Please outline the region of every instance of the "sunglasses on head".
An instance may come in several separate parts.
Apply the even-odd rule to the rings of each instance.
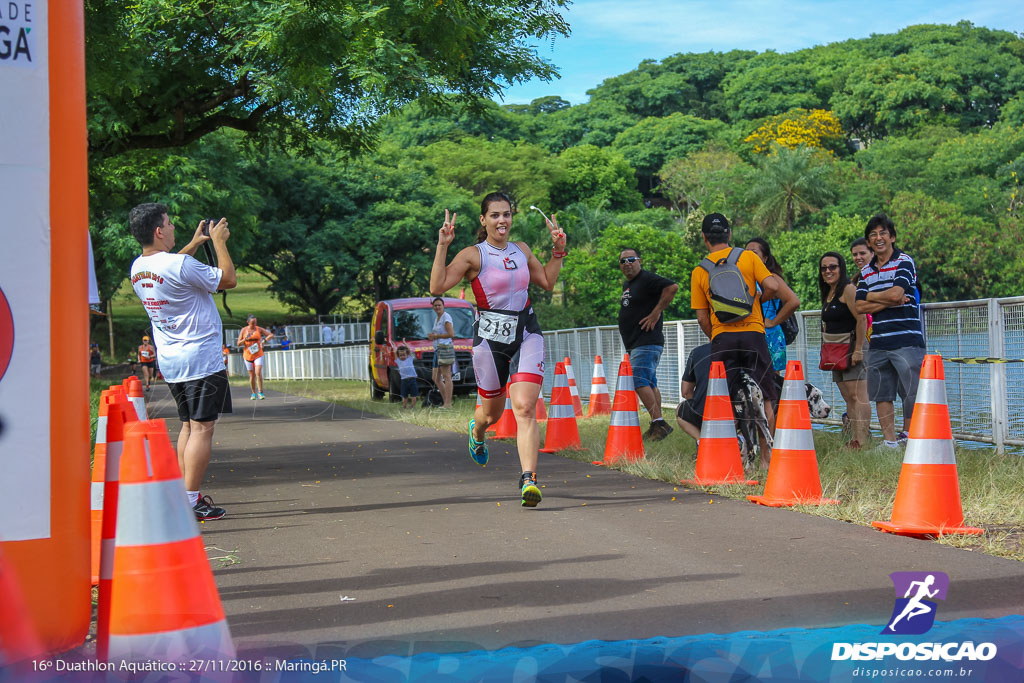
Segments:
[[[839,269],[839,264],[828,264],[820,266],[820,271],[823,272],[835,271]]]
[[[629,263],[633,263],[639,261],[641,257],[626,257],[618,259],[620,265]]]

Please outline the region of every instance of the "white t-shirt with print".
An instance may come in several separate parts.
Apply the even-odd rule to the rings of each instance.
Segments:
[[[139,256],[131,266],[131,278],[132,286],[151,319],[160,371],[168,383],[178,383],[202,378],[224,370],[222,350],[222,324],[213,299],[222,276],[222,270],[202,263],[188,255],[161,252],[148,256]]]
[[[453,324],[453,320],[449,313],[446,310],[439,318],[435,318],[435,322],[431,332],[434,334],[439,334],[444,335],[448,334],[446,323]],[[446,338],[438,338],[434,340],[436,345],[453,345],[453,339],[445,337]]]

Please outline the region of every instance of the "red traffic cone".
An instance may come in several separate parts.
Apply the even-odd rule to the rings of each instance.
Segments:
[[[147,414],[147,410],[141,381],[135,378],[131,378],[127,388],[127,395],[130,402],[134,408],[136,420],[143,421],[148,419]]]
[[[177,460],[162,419],[128,424],[120,474],[119,505],[113,573],[109,642],[97,641],[97,653],[101,660],[186,662],[190,660],[234,660],[235,650],[193,511],[189,506]]]
[[[518,427],[511,403],[508,383],[505,388],[505,401],[503,413],[497,422],[489,427],[486,431],[494,431],[494,438],[499,439],[513,439],[517,437]]]
[[[552,391],[552,402],[545,435],[545,446],[539,450],[546,453],[553,453],[566,449],[583,449],[580,439],[565,367],[564,362],[558,362],[555,368],[555,381]]]
[[[806,393],[804,372],[800,361],[788,361],[778,412],[774,442],[764,494],[747,496],[748,500],[762,505],[774,507],[805,505],[838,504],[836,499],[823,498]]]
[[[720,361],[713,361],[709,374],[709,384],[706,398],[694,479],[681,481],[685,484],[704,486],[708,485],[731,484],[756,485],[757,481],[745,479],[740,451],[735,428],[734,416],[726,379],[724,364]]]
[[[596,355],[590,397],[588,404],[587,417],[593,417],[597,415],[611,415],[611,404],[605,372],[601,355]]]
[[[572,403],[576,417],[583,417],[583,409],[570,358],[567,356],[564,360],[566,373],[572,398]]]
[[[890,522],[873,521],[871,525],[888,533],[919,537],[952,534],[979,535],[984,529],[965,526],[944,379],[944,369],[940,354],[925,355],[920,374],[920,380]]]
[[[632,370],[627,355],[620,364],[619,372],[603,461],[595,461],[594,464],[613,465],[622,460],[626,462],[634,462],[644,457],[644,448],[638,413],[639,407],[638,399],[634,388]]]

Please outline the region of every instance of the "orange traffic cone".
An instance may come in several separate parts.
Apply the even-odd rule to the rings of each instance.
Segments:
[[[594,464],[613,465],[621,461],[634,462],[644,457],[644,449],[638,413],[639,405],[633,382],[632,369],[627,355],[620,364],[617,383],[603,461],[595,461]]]
[[[587,417],[593,417],[597,415],[611,415],[611,404],[602,357],[596,354],[590,397],[588,404]]]
[[[708,485],[733,484],[756,485],[757,481],[745,479],[736,431],[733,412],[726,379],[724,364],[720,361],[713,361],[709,374],[709,384],[706,398],[694,479],[681,481],[685,484],[704,486]]]
[[[120,473],[119,509],[114,557],[110,630],[107,642],[96,641],[99,660],[149,661],[228,660],[235,658],[235,650],[193,511],[189,506],[177,460],[162,419],[128,424]]]
[[[536,418],[538,422],[545,422],[548,418],[542,391],[538,396],[536,407]]]
[[[106,445],[104,461],[100,475],[103,481],[97,506],[95,482],[93,486],[93,508],[99,507],[101,520],[98,540],[95,535],[96,531],[95,522],[93,528],[93,548],[98,550],[97,578],[95,582],[98,586],[97,619],[97,639],[109,635],[111,586],[116,537],[120,464],[123,453],[124,430],[127,424],[137,422],[133,407],[115,393],[107,395]],[[101,465],[98,458],[94,460],[93,482]]]
[[[22,591],[20,582],[10,564],[6,563],[0,545],[0,675],[7,673],[10,680],[36,680],[28,671],[29,660],[40,659],[45,653],[44,646],[34,627],[32,616],[27,607]]]
[[[570,390],[574,412],[576,417],[583,417],[583,409],[570,358],[567,356],[564,360],[565,368]]]
[[[494,438],[499,439],[512,439],[516,438],[518,430],[518,425],[511,404],[509,389],[508,383],[505,389],[505,401],[503,413],[497,422],[489,427],[486,431],[494,431]]]
[[[747,496],[748,500],[762,505],[774,507],[805,505],[838,504],[836,499],[823,498],[806,393],[804,372],[800,361],[788,361],[778,412],[774,442],[764,494]]]
[[[90,511],[91,537],[91,555],[90,560],[92,585],[98,585],[99,581],[102,529],[104,486],[106,473],[108,426],[108,398],[111,394],[110,389],[101,391],[99,403],[91,480]]]
[[[136,378],[130,378],[127,390],[127,395],[130,402],[134,408],[136,419],[140,421],[144,421],[148,419],[146,405],[141,381]]]
[[[545,446],[539,450],[546,453],[553,453],[566,449],[583,449],[580,439],[565,367],[564,362],[558,362],[555,368],[555,381],[552,391],[552,403],[545,436]]]
[[[949,534],[979,535],[983,533],[983,528],[965,527],[944,380],[944,369],[940,354],[926,355],[920,373],[920,381],[910,427],[909,435],[890,522],[874,521],[872,526],[891,533],[916,537]]]

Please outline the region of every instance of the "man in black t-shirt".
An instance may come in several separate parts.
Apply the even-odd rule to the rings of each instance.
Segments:
[[[623,289],[618,320],[620,335],[631,362],[636,393],[651,416],[651,425],[643,438],[658,442],[674,430],[662,417],[661,395],[657,385],[656,370],[665,344],[662,311],[670,304],[678,289],[678,285],[672,281],[642,269],[642,263],[638,249],[626,248],[620,254],[619,263],[621,272],[626,279]]]

